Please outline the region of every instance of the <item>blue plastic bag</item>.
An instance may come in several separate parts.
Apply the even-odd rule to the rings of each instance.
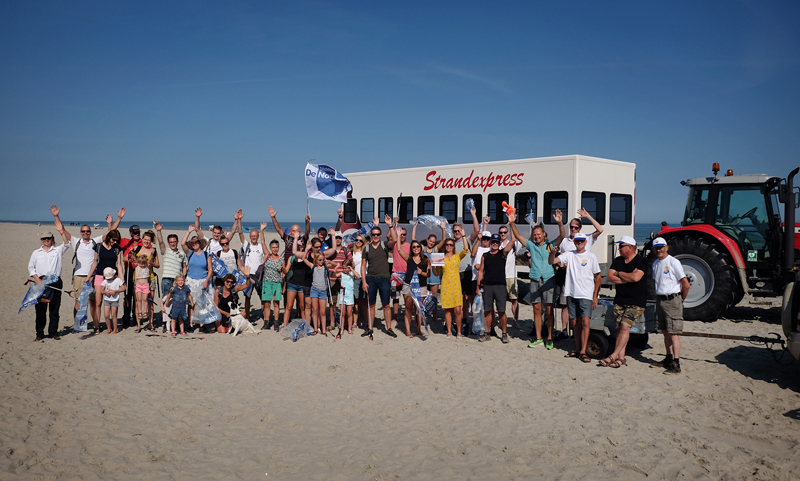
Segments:
[[[38,303],[38,299],[42,296],[46,288],[46,286],[54,283],[58,280],[58,276],[54,275],[50,275],[40,279],[42,280],[41,284],[33,283],[24,297],[22,304],[18,312],[18,315],[24,308]]]
[[[482,297],[483,290],[481,288],[481,292],[475,296],[475,299],[472,305],[473,320],[472,325],[472,333],[481,336],[485,333],[484,310],[483,298]]]
[[[87,321],[88,315],[87,315],[89,304],[89,297],[95,291],[91,281],[86,281],[81,290],[79,298],[79,308],[76,314],[75,322],[73,326],[73,332],[87,332]]]

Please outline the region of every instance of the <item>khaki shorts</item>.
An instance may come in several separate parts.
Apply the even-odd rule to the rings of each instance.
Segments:
[[[74,275],[72,280],[75,293],[76,302],[80,301],[79,300],[80,294],[84,285],[84,284],[89,276]],[[89,298],[93,301],[95,298],[94,290]]]
[[[657,299],[656,312],[656,318],[659,330],[666,331],[670,334],[681,334],[683,331],[683,302],[680,295],[677,295],[670,300]]]
[[[506,278],[506,288],[508,296],[508,301],[518,300],[518,288],[517,277],[514,278]]]
[[[631,328],[634,327],[637,321],[644,312],[645,308],[637,306],[631,306],[614,304],[614,315],[618,329],[620,327],[620,323],[623,323]]]

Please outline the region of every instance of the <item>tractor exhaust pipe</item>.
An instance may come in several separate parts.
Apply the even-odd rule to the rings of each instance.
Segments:
[[[793,190],[793,179],[800,171],[800,167],[791,171],[786,180],[786,185],[784,225],[784,251],[783,259],[784,271],[787,277],[786,281],[790,282],[795,280],[793,271],[795,260],[794,254],[795,220],[795,196]]]

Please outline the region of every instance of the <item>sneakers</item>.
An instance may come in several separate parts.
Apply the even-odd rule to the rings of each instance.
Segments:
[[[533,348],[539,345],[543,344],[544,341],[541,339],[537,339],[528,344],[528,348]]]
[[[489,341],[491,340],[491,336],[487,335],[489,334],[484,334],[477,340],[480,342],[484,342]]]
[[[507,333],[503,333],[502,338],[502,343],[506,344],[509,343],[509,338]]]
[[[548,350],[552,350],[554,346],[554,345],[553,341],[548,339],[544,341],[546,349]]]
[[[680,366],[679,359],[676,359],[672,361],[672,362],[665,370],[662,374],[680,374],[681,370]]]
[[[667,355],[662,361],[658,362],[656,362],[650,365],[651,368],[669,368],[673,361],[673,359],[672,355]]]

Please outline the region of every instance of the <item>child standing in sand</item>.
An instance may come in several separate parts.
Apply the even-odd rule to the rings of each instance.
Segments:
[[[356,282],[355,273],[352,259],[347,259],[342,263],[343,271],[340,273],[336,273],[337,276],[341,276],[341,289],[339,297],[339,302],[342,306],[342,314],[340,328],[340,333],[345,327],[345,320],[347,323],[347,332],[353,335],[353,320],[354,292],[354,286]]]
[[[186,320],[191,318],[191,311],[193,304],[193,300],[190,289],[185,283],[185,279],[183,275],[175,277],[175,283],[168,294],[165,303],[166,307],[170,307],[169,316],[171,320],[171,337],[177,336],[176,327],[177,322],[180,326],[180,334],[186,336],[184,324]],[[187,307],[189,312],[187,314]]]
[[[327,337],[325,311],[325,305],[327,301],[327,274],[325,264],[325,258],[322,253],[317,253],[313,258],[313,263],[306,258],[303,259],[307,266],[311,268],[312,283],[310,295],[312,306],[312,316],[315,333],[320,332]]]
[[[100,288],[100,292],[103,296],[103,301],[104,315],[108,334],[113,334],[118,332],[117,325],[117,314],[119,302],[119,294],[125,291],[126,287],[122,279],[118,277],[115,269],[110,267],[106,267],[103,272],[104,279],[101,284]]]
[[[150,259],[145,256],[136,256],[134,259],[136,266],[134,272],[137,319],[137,326],[136,333],[140,332],[142,327],[142,321],[148,318],[148,296],[150,293]]]

